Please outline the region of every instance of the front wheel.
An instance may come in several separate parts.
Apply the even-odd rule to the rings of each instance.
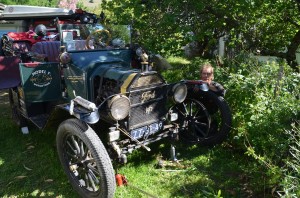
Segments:
[[[198,144],[206,140],[209,136],[211,120],[210,116],[205,106],[198,101],[190,98],[187,98],[184,102],[177,104],[169,110],[173,113],[177,113],[178,117],[177,121],[180,127],[179,136],[180,134],[180,139],[181,139],[185,142],[193,144]]]
[[[85,123],[76,119],[69,119],[60,124],[58,129],[56,139],[59,158],[64,170],[67,175],[70,182],[79,195],[83,197],[98,197],[109,198],[114,196],[116,185],[112,164],[108,154],[103,144],[95,132]]]
[[[226,101],[223,97],[216,94],[215,92],[211,91],[207,91],[207,92],[199,90],[199,91],[195,93],[190,95],[190,97],[198,101],[204,105],[208,111],[211,119],[211,123],[209,133],[209,135],[202,141],[201,145],[211,146],[222,143],[228,136],[231,129],[232,123],[232,116],[231,111]]]

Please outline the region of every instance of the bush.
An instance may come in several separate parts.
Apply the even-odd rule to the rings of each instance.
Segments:
[[[273,160],[279,161],[286,153],[287,147],[286,143],[287,135],[283,132],[299,115],[299,90],[297,87],[300,81],[300,75],[291,71],[289,66],[283,63],[260,63],[255,60],[249,58],[245,61],[240,63],[239,69],[233,68],[228,69],[236,72],[230,74],[224,84],[228,90],[226,98],[231,106],[234,113],[235,128],[237,129],[232,141],[237,143],[241,146],[246,142],[247,147],[250,146],[260,155],[265,156]],[[238,141],[240,139],[243,141]]]
[[[227,91],[225,98],[230,105],[233,116],[233,128],[229,139],[227,143],[232,148],[245,153],[253,159],[247,171],[251,174],[258,173],[262,175],[261,177],[255,178],[253,182],[261,186],[257,186],[260,190],[273,189],[279,184],[283,177],[287,180],[286,173],[281,169],[285,162],[284,161],[289,155],[289,140],[292,135],[284,132],[291,129],[291,123],[300,118],[300,92],[299,88],[300,80],[300,74],[294,72],[284,61],[274,62],[260,62],[244,52],[233,59],[224,61],[223,67],[215,67],[215,80],[223,84]],[[199,66],[208,60],[194,59],[187,63],[183,64],[178,64],[179,60],[174,65],[172,70],[168,70],[163,73],[168,80],[172,81],[176,81],[184,79],[199,79]],[[266,180],[265,186],[262,186],[261,181],[262,177]]]
[[[288,138],[289,146],[289,154],[290,154],[286,159],[285,161],[284,176],[280,184],[281,186],[281,190],[277,192],[280,196],[281,197],[300,197],[300,133],[299,122],[296,122],[296,124],[293,124],[291,130],[286,130],[286,134],[288,135],[289,139]],[[298,124],[298,126],[295,125]]]
[[[210,62],[208,60],[204,60],[199,58],[195,58],[195,59],[191,61],[183,58],[174,57],[170,57],[166,60],[172,65],[172,68],[168,70],[162,72],[162,75],[170,82],[177,82],[181,80],[193,80],[198,79],[200,78],[199,74],[199,70],[201,65],[206,62]]]
[[[289,143],[289,135],[283,131],[290,129],[291,123],[299,118],[300,106],[299,97],[300,95],[299,90],[300,74],[292,71],[288,65],[283,62],[259,62],[249,56],[242,55],[227,63],[226,70],[230,72],[228,78],[224,81],[224,85],[228,90],[226,99],[231,106],[233,114],[234,128],[230,141],[233,146],[237,148],[244,148],[247,154],[255,159],[257,163],[261,163],[262,173],[267,177],[266,186],[272,188],[278,184],[282,173],[281,168],[288,153]]]

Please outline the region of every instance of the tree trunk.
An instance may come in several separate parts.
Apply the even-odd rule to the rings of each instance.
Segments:
[[[294,70],[298,70],[299,72],[299,69],[297,69],[297,64],[298,66],[296,59],[296,53],[298,48],[300,44],[300,32],[298,29],[298,31],[295,35],[291,42],[291,43],[288,47],[288,49],[286,53],[286,58],[287,62]]]

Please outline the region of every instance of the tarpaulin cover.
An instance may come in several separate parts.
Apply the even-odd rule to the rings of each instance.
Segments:
[[[20,77],[19,66],[20,61],[19,57],[14,56],[8,57],[0,56],[0,89],[5,89],[15,87],[19,85],[21,81]]]
[[[37,36],[33,31],[30,31],[26,32],[8,32],[7,35],[14,41],[22,40],[24,41],[28,41],[32,43],[33,44],[39,41],[41,41],[41,37]]]

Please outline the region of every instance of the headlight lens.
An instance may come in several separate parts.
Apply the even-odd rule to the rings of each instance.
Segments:
[[[129,113],[130,107],[130,103],[129,99],[125,96],[121,95],[116,95],[118,96],[114,96],[108,103],[108,106],[110,110],[110,115],[113,119],[117,120],[121,120],[127,117]]]
[[[182,83],[177,83],[179,84],[174,85],[172,91],[173,89],[173,98],[176,103],[182,103],[185,99],[187,95],[187,87],[186,85]]]

